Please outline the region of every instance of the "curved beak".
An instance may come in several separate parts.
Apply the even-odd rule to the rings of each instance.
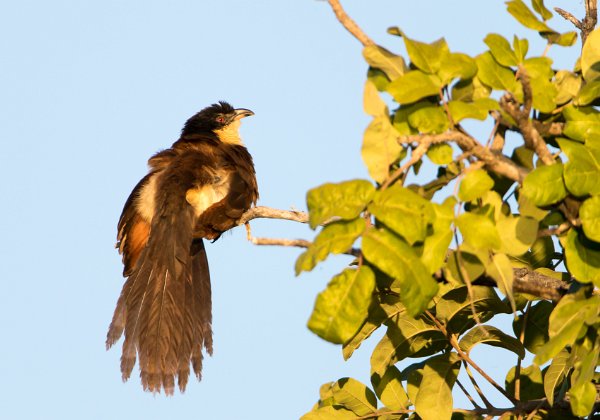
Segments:
[[[235,114],[234,120],[238,120],[242,118],[254,115],[254,111],[253,113],[251,110],[242,108],[239,108],[234,110],[234,114]]]

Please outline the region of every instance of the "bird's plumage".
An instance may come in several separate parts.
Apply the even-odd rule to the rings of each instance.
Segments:
[[[107,347],[111,346],[125,333],[121,363],[123,379],[128,379],[138,357],[143,388],[156,393],[164,389],[167,394],[173,393],[176,379],[181,392],[185,389],[191,366],[196,376],[200,379],[202,364],[203,350],[212,355],[212,322],[210,277],[203,238],[215,240],[224,232],[235,226],[243,213],[256,203],[258,192],[252,158],[241,142],[230,141],[232,130],[236,132],[239,119],[253,114],[245,109],[236,110],[227,103],[222,102],[204,109],[186,122],[180,138],[169,148],[154,155],[149,161],[150,171],[135,187],[127,200],[118,224],[118,247],[123,257],[125,282],[107,335]]]

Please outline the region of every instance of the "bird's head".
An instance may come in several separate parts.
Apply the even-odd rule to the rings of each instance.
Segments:
[[[241,144],[241,140],[238,133],[241,119],[255,114],[251,111],[243,108],[234,109],[228,102],[221,101],[205,108],[187,120],[182,131],[182,136],[211,132],[216,134],[222,142]]]

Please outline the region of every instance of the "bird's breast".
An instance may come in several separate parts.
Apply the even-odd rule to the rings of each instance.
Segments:
[[[189,189],[186,193],[186,201],[194,208],[195,216],[198,217],[210,207],[225,198],[229,192],[230,187],[231,173],[224,171],[217,171],[214,175],[211,183],[202,185]]]

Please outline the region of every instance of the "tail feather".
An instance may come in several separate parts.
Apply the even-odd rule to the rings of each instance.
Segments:
[[[192,239],[192,213],[164,219],[152,224],[151,237],[125,284],[107,336],[107,348],[115,343],[125,331],[121,367],[124,381],[128,379],[138,356],[143,389],[159,393],[163,388],[166,394],[173,394],[176,380],[182,393],[186,388],[191,362],[196,376],[200,375],[203,346],[212,354],[212,345],[210,307],[210,280],[204,247]]]

